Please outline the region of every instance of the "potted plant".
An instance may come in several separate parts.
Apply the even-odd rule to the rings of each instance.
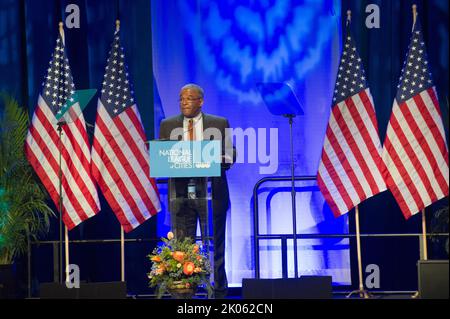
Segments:
[[[14,282],[12,267],[15,258],[23,254],[27,251],[29,240],[36,240],[38,236],[48,231],[50,216],[54,216],[54,212],[46,203],[47,194],[35,177],[33,171],[24,154],[24,146],[29,122],[27,112],[21,108],[14,99],[2,94],[2,100],[3,104],[0,108],[0,296],[6,297],[11,296],[11,291],[8,291],[8,283]]]
[[[175,238],[172,232],[168,232],[167,238],[161,238],[163,244],[155,248],[152,254],[148,255],[152,263],[151,271],[148,275],[151,287],[156,287],[157,298],[161,298],[164,293],[169,292],[175,299],[188,299],[192,297],[199,286],[204,286],[208,292],[208,296],[212,296],[212,288],[209,280],[209,276],[211,272],[210,264],[206,254],[199,245],[195,244],[190,238],[186,238],[180,241]]]

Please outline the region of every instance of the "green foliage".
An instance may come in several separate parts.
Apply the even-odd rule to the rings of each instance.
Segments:
[[[161,238],[163,244],[157,247],[148,257],[152,262],[152,267],[151,271],[148,275],[151,287],[156,287],[156,294],[159,299],[167,291],[171,289],[182,289],[191,288],[195,289],[199,286],[204,285],[208,292],[208,295],[212,295],[212,288],[209,281],[209,277],[211,270],[210,264],[207,256],[205,252],[189,238],[178,240],[169,232],[168,238]]]
[[[3,105],[0,105],[0,264],[9,264],[13,262],[14,258],[26,252],[29,240],[36,240],[39,236],[48,231],[50,217],[55,215],[45,202],[47,194],[35,177],[33,171],[24,154],[24,146],[29,122],[27,113],[18,104],[14,99],[2,94]]]

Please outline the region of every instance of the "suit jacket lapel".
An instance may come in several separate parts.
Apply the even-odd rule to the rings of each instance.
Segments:
[[[171,129],[181,128],[182,130],[184,129],[183,125],[183,121],[184,117],[181,113],[175,120],[173,124],[174,125]],[[182,141],[183,139],[183,137],[182,136],[178,136],[178,141]]]
[[[210,119],[208,115],[204,113],[202,113],[203,128],[203,132],[204,131],[209,128],[211,127]],[[205,140],[205,137],[203,133],[203,140]]]
[[[183,123],[184,117],[182,114],[180,114],[177,119],[176,126],[177,127],[183,127]]]

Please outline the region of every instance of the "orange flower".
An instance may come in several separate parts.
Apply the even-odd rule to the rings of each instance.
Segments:
[[[196,258],[199,262],[200,261],[202,257],[203,256],[197,255]]]
[[[183,271],[185,275],[189,276],[190,274],[191,276],[194,271],[195,267],[194,263],[190,262],[186,262],[183,267]]]
[[[194,272],[194,273],[198,273],[202,271],[203,270],[199,267],[195,267]]]
[[[182,262],[184,258],[184,254],[185,256],[184,252],[179,251],[175,251],[173,254],[173,258],[177,261]]]
[[[156,270],[156,274],[159,275],[163,274],[165,270],[165,267],[162,265],[160,265]]]
[[[198,245],[194,245],[193,250],[194,253],[197,253],[199,250],[199,246]]]
[[[188,283],[187,282],[185,286],[187,287],[185,288],[190,288],[190,284]]]
[[[153,256],[151,259],[152,261],[157,262],[161,262],[161,260],[160,256]]]

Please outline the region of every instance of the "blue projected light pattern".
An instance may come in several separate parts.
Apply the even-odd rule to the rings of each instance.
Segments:
[[[174,1],[152,1],[153,62],[155,83],[154,95],[159,107],[158,112],[168,117],[180,113],[178,100],[181,87],[190,81],[198,84],[205,90],[203,112],[226,117],[232,128],[254,129],[257,147],[265,147],[265,155],[274,154],[278,164],[275,176],[290,176],[289,120],[268,109],[267,104],[280,105],[297,114],[305,113],[296,117],[293,126],[295,175],[316,175],[329,115],[341,48],[340,1],[323,0],[287,1],[279,0],[237,1],[178,0]],[[231,207],[227,217],[226,234],[226,270],[230,286],[239,286],[244,278],[254,277],[252,204],[253,187],[259,179],[271,175],[260,175],[260,167],[269,166],[259,154],[256,163],[251,163],[248,147],[251,141],[247,138],[246,149],[237,151],[245,163],[236,163],[227,173],[230,191]],[[299,275],[332,275],[334,284],[350,285],[349,239],[298,239],[298,257]],[[297,184],[297,233],[348,233],[348,217],[344,216],[335,219],[314,182]],[[260,221],[260,234],[292,234],[292,216],[289,183],[265,183],[259,193]],[[261,278],[279,278],[282,274],[280,240],[265,240],[260,242]],[[158,234],[164,236],[170,228],[170,214],[164,209],[158,216]],[[293,278],[293,242],[288,240],[288,275]],[[281,91],[274,90],[264,91],[270,83],[279,85]],[[167,190],[161,188],[162,202],[167,203]],[[290,100],[286,104],[279,97],[286,93]],[[160,116],[155,126],[158,136]],[[276,136],[270,136],[274,128],[278,131]]]
[[[323,46],[332,38],[335,22],[327,17],[332,9],[332,1],[291,1],[287,0],[279,1],[270,0],[264,1],[240,1],[178,0],[180,11],[184,19],[184,31],[193,38],[193,50],[202,64],[205,71],[215,75],[215,81],[218,88],[236,96],[239,102],[259,103],[259,95],[255,89],[254,80],[258,79],[262,82],[278,81],[282,79],[286,82],[299,81],[320,62]]]

